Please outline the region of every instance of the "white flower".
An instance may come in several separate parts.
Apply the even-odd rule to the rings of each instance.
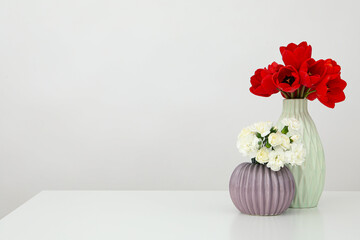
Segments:
[[[250,134],[246,135],[239,134],[237,142],[237,147],[242,154],[251,158],[255,157],[257,151],[259,147],[259,143],[258,145],[259,139],[255,136],[256,135],[252,133]]]
[[[264,147],[263,147],[257,152],[256,157],[256,161],[263,164],[264,163],[268,162],[269,158],[269,156],[270,150],[268,148]]]
[[[289,131],[291,130],[296,131],[300,130],[301,124],[296,118],[285,118],[280,122],[284,125],[289,127]]]
[[[282,134],[278,132],[276,133],[271,133],[268,138],[268,142],[274,147],[280,145],[282,142],[283,141],[281,136]]]
[[[300,165],[305,161],[306,152],[304,146],[301,142],[301,133],[302,131],[300,122],[294,118],[286,118],[281,121],[281,123],[288,127],[288,133],[284,134],[269,122],[259,122],[243,129],[238,136],[237,143],[237,147],[241,153],[247,157],[255,158],[258,163],[267,165],[272,171],[279,171],[285,164]],[[266,140],[268,148],[262,143]],[[271,132],[272,128],[279,131],[275,132]]]
[[[271,129],[273,125],[272,122],[260,122],[256,123],[251,126],[251,130],[254,132],[256,132],[260,133],[262,137],[264,137],[270,133],[270,129]]]
[[[243,128],[240,133],[239,135],[239,139],[241,137],[245,137],[251,134],[252,134],[252,132],[250,128],[248,127],[244,128]]]
[[[289,138],[294,142],[299,140],[300,139],[299,135],[294,135]]]
[[[290,147],[290,140],[288,136],[284,134],[281,134],[281,146],[284,150],[288,150]]]
[[[286,162],[292,165],[301,165],[305,160],[306,152],[303,144],[299,143],[293,143],[292,142],[290,151],[287,151],[285,155],[286,159]]]
[[[267,164],[267,167],[274,171],[279,171],[282,166],[283,168],[285,161],[285,153],[282,148],[276,148],[275,150],[271,151],[270,150],[269,156],[269,160]]]

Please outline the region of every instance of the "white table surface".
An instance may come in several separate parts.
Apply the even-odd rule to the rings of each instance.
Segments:
[[[305,240],[310,239],[318,240],[325,239],[360,239],[360,192],[324,192],[318,207],[310,209],[288,209],[283,215],[268,217],[242,215],[233,205],[228,192],[224,191],[44,191],[34,197],[0,221],[0,240],[73,240],[142,239],[169,240],[176,239],[197,240],[204,239],[208,240],[249,239]]]

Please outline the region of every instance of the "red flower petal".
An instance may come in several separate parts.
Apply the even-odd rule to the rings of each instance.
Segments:
[[[317,97],[316,92],[312,92],[314,93],[309,94],[307,97],[308,100],[312,101],[316,99]]]
[[[344,80],[340,79],[340,77],[339,75],[336,79],[332,80],[329,81],[327,85],[329,89],[330,88],[339,88],[341,90],[346,89],[344,88],[348,85],[347,84]]]
[[[311,58],[312,49],[310,45],[309,45],[304,41],[297,45],[293,43],[288,44],[286,47],[280,47],[280,51],[282,55],[283,60],[286,66],[287,65],[291,65],[297,69],[298,70],[303,62],[310,58]]]
[[[331,59],[326,59],[324,62],[326,69],[327,74],[339,74],[341,70],[341,67],[336,63],[337,62]]]
[[[301,84],[309,88],[314,88],[320,82],[326,71],[325,65],[324,64],[324,60],[320,60],[316,61],[314,59],[310,58],[309,58],[302,64],[299,71],[300,79]]]
[[[326,106],[330,108],[334,108],[335,107],[335,103],[330,101],[329,101],[327,97],[323,98],[319,98],[318,96],[319,101],[325,105]]]
[[[254,75],[251,77],[250,81],[252,85],[250,88],[250,92],[254,94],[259,96],[268,97],[275,93],[279,92],[278,91],[276,87],[272,81],[272,74],[269,70],[265,68],[266,69],[258,69],[256,70]]]
[[[273,81],[277,88],[285,92],[293,92],[297,90],[300,86],[300,78],[298,73],[294,67],[290,65],[282,67],[281,67],[279,71],[273,75]]]

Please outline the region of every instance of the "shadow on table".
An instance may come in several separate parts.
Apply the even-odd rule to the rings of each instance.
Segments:
[[[239,213],[234,219],[231,226],[230,235],[232,240],[249,239],[276,239],[287,239],[296,240],[313,239],[320,240],[324,239],[323,216],[318,208],[312,208],[310,209],[288,209],[284,214],[277,216],[251,216]]]

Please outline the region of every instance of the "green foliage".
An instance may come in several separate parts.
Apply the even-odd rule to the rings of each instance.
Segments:
[[[273,126],[270,130],[270,134],[269,135],[272,133],[276,133],[277,131],[278,130],[274,127]]]
[[[284,126],[284,127],[281,131],[281,133],[286,134],[289,132],[288,127],[289,126]]]
[[[262,139],[263,139],[260,133],[256,132],[256,137]]]

